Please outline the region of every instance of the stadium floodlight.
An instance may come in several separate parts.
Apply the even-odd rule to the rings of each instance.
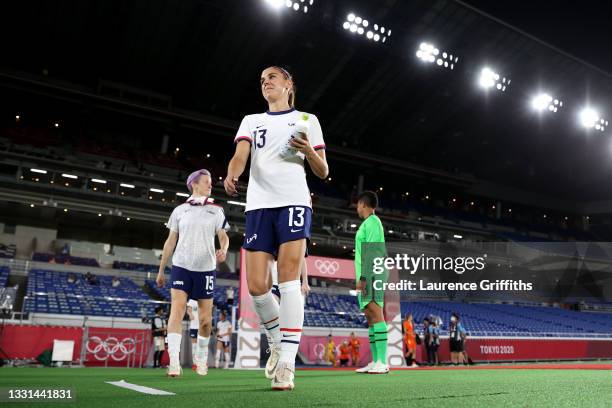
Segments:
[[[131,184],[122,183],[121,182],[120,187],[128,188],[132,189],[136,187],[135,186]]]
[[[155,188],[150,188],[150,192],[160,193],[164,193],[164,190]]]
[[[304,13],[308,13],[310,7],[314,5],[314,0],[308,0],[310,1],[302,0],[264,0],[269,6],[277,10],[281,10],[285,5],[285,8],[293,10],[297,12],[301,10]]]
[[[463,238],[462,235],[456,234],[454,234],[453,237],[455,239],[461,239]]]
[[[391,36],[391,30],[385,30],[385,28],[376,24],[371,24],[369,20],[350,12],[346,17],[345,21],[342,24],[342,28],[358,35],[367,37],[365,38],[376,42],[380,41],[384,43]]]
[[[185,193],[177,192],[176,195],[182,197],[188,198],[190,195]]]
[[[30,171],[35,173],[46,174],[47,174],[47,171],[42,169],[31,168]]]
[[[93,178],[90,180],[95,183],[102,184],[106,184],[107,182],[105,180]]]
[[[446,68],[453,70],[459,59],[457,56],[445,51],[441,51],[431,43],[422,42],[416,52],[416,56],[420,59],[426,63],[434,63],[438,66]]]
[[[588,129],[593,128],[602,132],[606,129],[608,125],[608,121],[600,116],[598,112],[592,108],[586,107],[580,112],[579,116],[581,125]]]
[[[553,97],[546,93],[540,93],[540,94],[532,98],[532,106],[535,110],[540,111],[547,111],[556,113],[563,105],[563,102],[557,98],[553,98]]]
[[[62,173],[62,177],[67,178],[73,179],[77,179],[79,178],[75,175],[64,173]]]
[[[480,86],[486,89],[494,88],[503,92],[504,92],[511,82],[511,80],[507,78],[502,76],[488,67],[484,67],[480,72],[479,81]]]
[[[600,117],[599,123],[596,123],[595,125],[595,129],[603,132],[608,125],[608,121],[601,118]]]
[[[275,9],[279,9],[285,4],[285,0],[265,0],[265,2]]]

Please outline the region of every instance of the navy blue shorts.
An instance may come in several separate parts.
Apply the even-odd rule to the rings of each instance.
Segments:
[[[190,338],[197,339],[198,335],[198,329],[191,329],[190,328],[189,333]]]
[[[245,237],[243,248],[252,251],[262,251],[277,256],[280,245],[286,242],[302,239],[310,240],[311,232],[312,212],[311,208],[303,206],[289,206],[269,209],[259,209],[246,212],[246,226]]]
[[[211,299],[213,295],[216,277],[216,271],[198,272],[193,272],[178,266],[173,265],[171,271],[171,288],[181,290],[187,293],[189,299],[199,300],[200,299]]]

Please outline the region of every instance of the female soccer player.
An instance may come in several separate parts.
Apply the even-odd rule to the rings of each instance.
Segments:
[[[373,359],[371,363],[355,371],[359,373],[384,374],[390,372],[387,363],[387,326],[383,316],[384,292],[373,290],[373,280],[372,270],[362,269],[372,267],[367,265],[362,265],[362,252],[373,251],[378,253],[382,250],[386,252],[385,247],[384,229],[382,223],[375,213],[378,203],[377,194],[371,191],[365,191],[358,196],[357,210],[359,217],[364,220],[357,231],[355,238],[355,259],[356,287],[360,309],[364,311],[368,323],[370,344]]]
[[[181,374],[179,354],[181,343],[182,320],[185,314],[188,299],[197,300],[199,308],[199,329],[196,356],[196,372],[200,375],[207,375],[207,362],[208,345],[210,339],[213,296],[216,273],[216,264],[225,260],[229,244],[229,238],[226,231],[229,227],[222,208],[214,203],[210,197],[212,185],[211,174],[203,169],[190,174],[186,183],[189,190],[192,194],[187,201],[174,209],[167,224],[169,235],[164,245],[158,275],[156,280],[158,287],[163,287],[165,283],[164,270],[170,256],[172,255],[171,285],[171,309],[168,327],[168,349],[170,360],[167,376],[175,377]],[[215,252],[215,234],[219,239],[221,248]]]
[[[243,248],[247,250],[246,263],[249,292],[253,298],[254,307],[261,321],[273,337],[272,351],[265,370],[266,377],[272,378],[272,390],[289,390],[294,388],[294,364],[301,337],[303,323],[304,303],[300,288],[300,270],[310,233],[312,212],[304,165],[306,160],[315,175],[323,179],[327,177],[328,170],[321,127],[315,115],[297,111],[294,106],[295,90],[293,79],[287,70],[273,65],[263,71],[260,78],[261,92],[268,105],[268,112],[244,116],[235,139],[235,153],[228,166],[228,173],[224,183],[226,192],[231,196],[237,195],[237,180],[244,172],[249,155],[251,156],[250,174],[246,203],[246,230]],[[278,260],[279,289],[281,296],[280,307],[271,293],[270,265],[275,256]],[[296,129],[301,131],[293,137]]]
[[[408,367],[419,367],[416,363],[416,339],[414,329],[413,321],[413,317],[411,313],[408,313],[404,321],[403,322],[402,327],[404,334],[404,342],[406,346],[406,350],[405,355],[406,363]]]
[[[219,368],[219,364],[222,350],[224,353],[224,368],[229,368],[230,352],[230,345],[232,330],[232,324],[226,319],[227,315],[226,311],[222,310],[220,314],[220,318],[216,325],[217,333],[216,351],[215,360],[215,368]]]

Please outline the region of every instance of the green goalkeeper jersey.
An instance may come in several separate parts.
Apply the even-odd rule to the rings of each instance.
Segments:
[[[362,222],[355,237],[355,266],[356,280],[359,281],[361,277],[362,273],[361,265],[362,261],[362,244],[375,242],[378,243],[384,243],[385,241],[383,225],[380,219],[373,213]]]

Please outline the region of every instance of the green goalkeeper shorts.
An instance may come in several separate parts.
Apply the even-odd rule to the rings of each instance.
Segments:
[[[382,308],[384,308],[384,296],[383,299],[373,299],[372,297],[364,296],[360,293],[358,295],[358,301],[360,310],[361,310],[365,309],[368,304],[373,301]]]

